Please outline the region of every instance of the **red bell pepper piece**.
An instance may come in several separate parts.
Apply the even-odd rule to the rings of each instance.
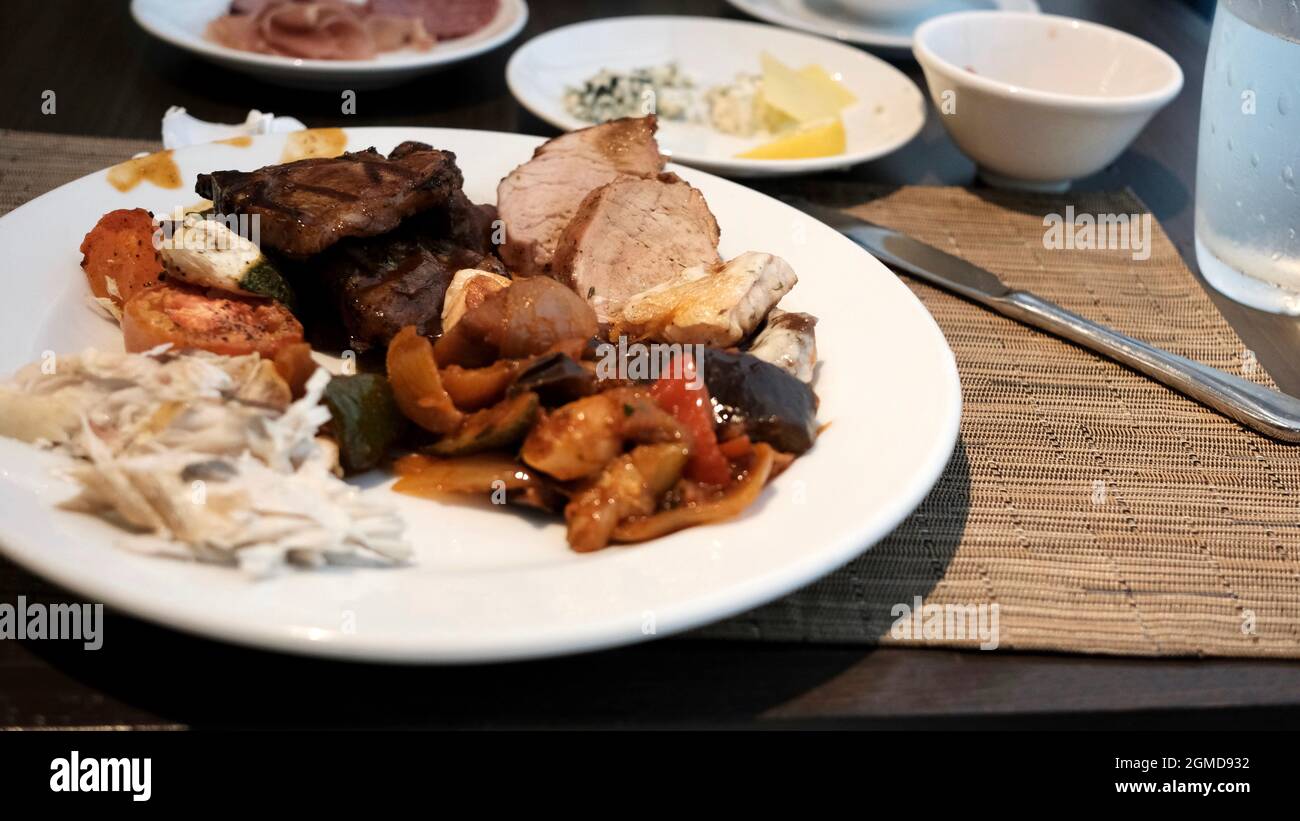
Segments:
[[[692,454],[685,471],[687,478],[704,483],[721,486],[729,484],[732,478],[731,466],[719,447],[716,434],[714,413],[707,387],[697,377],[696,365],[691,354],[683,354],[680,371],[675,367],[656,381],[650,391],[656,402],[685,426],[692,438]]]

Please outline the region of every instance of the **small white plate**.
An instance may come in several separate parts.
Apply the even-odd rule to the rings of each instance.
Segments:
[[[649,640],[730,616],[793,591],[842,565],[888,534],[922,501],[949,459],[956,439],[962,399],[954,359],[937,325],[908,288],[883,265],[832,229],[774,199],[701,171],[672,167],[704,194],[722,229],[722,252],[727,258],[754,248],[786,257],[800,281],[781,306],[818,315],[820,423],[828,424],[816,446],[774,481],[753,508],[730,522],[686,530],[644,545],[577,554],[566,547],[563,523],[469,502],[442,502],[393,494],[389,477],[375,474],[358,483],[366,494],[397,506],[416,554],[410,566],[395,568],[333,568],[254,581],[229,568],[139,555],[121,547],[123,532],[93,517],[55,509],[76,490],[51,472],[61,457],[12,440],[0,439],[0,551],[22,565],[86,598],[176,629],[274,650],[376,661],[465,662],[556,655]],[[173,152],[185,187],[165,190],[144,182],[126,193],[116,190],[101,171],[65,185],[0,218],[5,297],[0,303],[0,374],[8,374],[47,351],[122,350],[121,331],[90,311],[78,247],[85,233],[106,210],[142,207],[164,215],[198,200],[190,186],[197,173],[221,169],[252,169],[279,162],[292,134],[255,137],[247,147],[206,143]],[[349,151],[373,146],[385,152],[408,138],[455,152],[471,199],[493,203],[498,180],[533,153],[542,140],[521,135],[422,128],[358,128],[345,131]]]
[[[910,57],[914,31],[923,22],[941,14],[982,9],[1037,12],[1040,8],[1035,0],[936,0],[917,12],[885,17],[872,17],[851,9],[843,0],[727,0],[733,7],[761,20],[877,49],[891,56]]]
[[[515,37],[528,21],[528,8],[525,0],[502,0],[497,15],[487,26],[465,37],[443,41],[424,51],[409,49],[384,53],[371,60],[333,60],[303,59],[249,52],[228,48],[206,38],[203,33],[209,22],[225,13],[230,7],[230,0],[132,0],[131,11],[138,24],[155,37],[221,65],[279,84],[297,87],[339,89],[369,89],[386,87],[476,56],[497,48]]]
[[[623,70],[675,63],[696,81],[701,94],[710,86],[732,81],[738,73],[760,73],[760,54],[765,51],[794,68],[816,63],[841,80],[859,101],[842,113],[847,135],[847,152],[829,157],[792,160],[746,160],[736,156],[769,138],[744,138],[720,133],[707,125],[660,119],[659,143],[664,152],[676,161],[724,175],[740,177],[791,175],[846,167],[886,155],[907,143],[924,126],[926,102],[917,86],[893,66],[859,50],[817,37],[755,23],[694,17],[644,16],[604,19],[562,27],[536,37],[517,50],[507,66],[507,82],[515,98],[530,112],[560,129],[571,130],[592,125],[571,115],[563,105],[566,88],[579,85],[603,68]]]

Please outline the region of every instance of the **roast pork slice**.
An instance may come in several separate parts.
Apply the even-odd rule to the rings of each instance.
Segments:
[[[622,177],[589,193],[562,234],[553,261],[553,275],[571,287],[590,302],[601,322],[613,322],[623,304],[630,298],[679,276],[683,269],[699,266],[713,266],[720,261],[717,249],[720,231],[716,220],[699,191],[670,173],[655,178]]]
[[[561,234],[588,193],[624,175],[654,177],[662,171],[664,162],[654,137],[657,126],[655,117],[626,118],[572,132],[550,140],[536,150],[532,159],[515,169],[499,183],[497,200],[499,215],[506,227],[506,238],[499,254],[512,272],[525,276],[547,275]]]
[[[794,271],[785,260],[767,253],[747,252],[724,264],[702,265],[682,270],[677,277],[632,297],[625,303],[616,322],[616,332],[642,339],[719,347],[734,346],[757,328],[773,307],[798,282]]]

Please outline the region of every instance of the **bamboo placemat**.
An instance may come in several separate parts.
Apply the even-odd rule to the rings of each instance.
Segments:
[[[902,605],[974,607],[987,618],[997,604],[998,648],[1115,654],[1300,657],[1300,449],[1274,443],[1112,363],[915,281],[905,280],[941,325],[957,357],[965,403],[958,450],[931,495],[895,533],[844,569],[778,602],[694,633],[700,637],[972,647],[979,639],[895,639],[891,634]],[[1133,214],[1146,209],[1127,192],[1040,197],[946,188],[900,188],[866,201],[861,185],[816,183],[816,194],[987,267],[1013,286],[1028,288],[1079,313],[1178,353],[1269,385],[1273,384],[1197,284],[1157,224],[1149,259],[1137,262],[1129,250],[1050,250],[1044,247],[1044,214]],[[0,213],[38,194],[157,144],[0,131]],[[4,562],[3,576],[23,572]]]
[[[937,320],[957,358],[965,403],[957,451],[932,494],[894,534],[838,572],[776,603],[697,633],[713,637],[974,646],[973,640],[895,638],[896,605],[997,606],[999,648],[1135,655],[1300,656],[1300,448],[1271,442],[1116,364],[907,277],[903,278]],[[1147,209],[1129,193],[1070,194],[1049,197],[947,188],[901,187],[864,202],[861,186],[810,185],[819,198],[928,242],[997,273],[1011,286],[1029,289],[1074,311],[1182,355],[1274,387],[1273,383],[1210,301],[1154,219],[1150,259],[1138,261],[1131,250],[1057,250],[1044,247],[1047,214],[1142,214]]]

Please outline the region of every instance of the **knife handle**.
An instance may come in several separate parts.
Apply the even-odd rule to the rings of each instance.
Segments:
[[[1212,408],[1265,435],[1288,442],[1300,442],[1300,400],[1150,345],[1100,325],[1026,291],[1014,291],[991,301],[991,306],[1006,315],[1065,338],[1126,365]]]

